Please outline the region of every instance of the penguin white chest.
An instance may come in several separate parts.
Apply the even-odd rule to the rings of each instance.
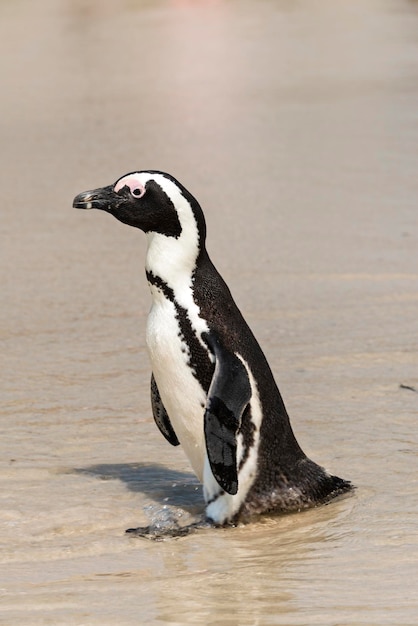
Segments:
[[[175,432],[199,480],[203,478],[205,451],[203,423],[206,400],[206,394],[194,374],[190,364],[190,349],[182,335],[175,304],[167,298],[153,299],[153,304],[148,317],[146,339],[153,372],[161,398]]]

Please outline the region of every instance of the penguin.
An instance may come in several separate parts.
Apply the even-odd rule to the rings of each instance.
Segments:
[[[151,403],[154,420],[162,435],[173,446],[181,445],[196,475],[203,485],[206,519],[211,525],[224,526],[245,522],[261,514],[298,511],[324,503],[352,489],[352,483],[333,475],[307,457],[297,442],[281,395],[266,357],[236,304],[227,285],[214,266],[206,249],[206,226],[203,211],[194,196],[170,174],[155,170],[128,173],[109,186],[81,193],[74,198],[73,207],[80,209],[99,209],[109,213],[125,224],[139,229],[147,235],[147,247],[145,269],[152,299],[146,327],[146,341],[152,367],[151,384]]]

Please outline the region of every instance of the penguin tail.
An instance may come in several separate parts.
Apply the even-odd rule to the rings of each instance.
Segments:
[[[265,513],[288,513],[295,512],[325,504],[337,497],[353,490],[354,486],[351,482],[328,473],[325,469],[315,463],[305,456],[300,459],[292,468],[285,471],[281,470],[270,474],[268,483],[255,484],[248,496],[240,511],[239,517],[247,519],[253,515],[257,515]]]
[[[326,470],[309,459],[307,458],[300,461],[297,473],[301,479],[295,482],[299,488],[301,495],[301,500],[305,506],[314,506],[328,502],[338,496],[353,490],[354,486],[351,482],[337,476],[330,474]]]

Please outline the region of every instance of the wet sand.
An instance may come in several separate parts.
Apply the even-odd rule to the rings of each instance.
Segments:
[[[418,534],[417,412],[418,260],[417,191],[418,149],[418,9],[416,3],[366,0],[360,3],[310,2],[124,2],[23,0],[0,3],[2,228],[0,253],[1,424],[1,526],[0,623],[10,625],[274,625],[413,625],[417,619]],[[203,512],[202,493],[181,450],[169,447],[152,422],[149,399],[150,368],[145,348],[145,321],[150,301],[143,270],[145,237],[99,212],[81,213],[70,208],[75,193],[113,182],[127,171],[158,168],[176,175],[199,199],[208,218],[208,249],[265,350],[287,405],[298,440],[311,458],[358,485],[354,495],[297,515],[265,518],[249,526],[203,533],[159,543],[125,537],[124,529],[162,518],[168,510],[188,521]]]

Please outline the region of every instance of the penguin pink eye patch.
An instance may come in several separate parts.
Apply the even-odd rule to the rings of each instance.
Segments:
[[[129,188],[131,195],[135,198],[140,198],[144,195],[146,190],[144,184],[140,183],[136,175],[128,175],[117,182],[114,188],[115,193],[117,193],[126,186]]]

